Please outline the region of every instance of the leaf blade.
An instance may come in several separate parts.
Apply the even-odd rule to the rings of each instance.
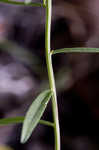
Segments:
[[[52,95],[52,94],[51,90],[47,90],[43,92],[34,100],[30,107],[27,113],[26,114],[26,115],[23,125],[21,137],[21,143],[24,143],[28,140],[36,126],[39,122],[40,119],[43,114],[48,102],[50,99]]]

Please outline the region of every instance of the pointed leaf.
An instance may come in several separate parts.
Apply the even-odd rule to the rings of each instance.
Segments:
[[[28,140],[32,133],[35,128],[39,122],[41,117],[42,116],[44,111],[46,107],[48,102],[50,99],[52,95],[52,94],[51,90],[47,90],[43,92],[42,92],[33,102],[30,107],[26,115],[23,125],[21,137],[21,143],[24,143]]]

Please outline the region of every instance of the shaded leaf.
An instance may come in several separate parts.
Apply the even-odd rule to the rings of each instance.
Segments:
[[[24,143],[28,140],[32,133],[35,128],[39,122],[41,117],[42,116],[44,111],[46,107],[48,102],[50,99],[52,95],[52,94],[51,90],[47,90],[43,92],[42,92],[33,102],[30,107],[26,115],[23,125],[21,137],[21,143]]]

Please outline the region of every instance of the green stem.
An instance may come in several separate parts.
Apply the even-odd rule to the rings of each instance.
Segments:
[[[4,125],[8,125],[13,124],[22,123],[24,119],[24,117],[13,117],[9,118],[4,118],[0,119],[0,126]]]
[[[43,4],[46,8],[46,0],[43,0]]]
[[[52,127],[54,127],[54,124],[48,121],[42,120],[39,121],[40,124]]]
[[[52,56],[54,54],[67,53],[99,53],[99,48],[94,48],[82,47],[79,47],[75,48],[66,48],[54,50],[51,51]]]
[[[35,3],[31,2],[27,4],[24,2],[19,1],[21,2],[17,1],[11,0],[0,0],[0,3],[5,3],[13,5],[19,5],[28,6],[41,7],[45,7],[45,5],[40,3]]]
[[[12,118],[6,118],[0,119],[0,126],[5,125],[15,124],[19,123],[23,123],[24,119],[24,117],[16,117]],[[54,124],[48,121],[42,120],[40,120],[39,123],[40,124],[52,127],[54,127]]]
[[[52,13],[51,15],[52,11],[52,0],[46,0],[46,27],[45,36],[45,40],[46,56],[46,61],[48,73],[50,88],[53,91],[52,102],[53,115],[54,121],[54,127],[55,143],[55,150],[60,150],[60,132],[59,125],[58,110],[57,101],[56,90],[54,76],[52,62],[51,52],[50,49],[51,51],[50,45],[51,41],[50,43],[51,27],[51,17]]]

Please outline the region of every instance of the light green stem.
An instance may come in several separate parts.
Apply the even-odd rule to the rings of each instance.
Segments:
[[[0,119],[0,126],[5,125],[15,124],[19,123],[23,123],[24,119],[24,117],[23,117],[19,116],[21,117],[8,118],[4,118]],[[43,120],[40,120],[39,123],[40,124],[52,127],[54,127],[54,124],[51,122]]]
[[[51,47],[50,49],[51,41],[50,43],[51,33],[51,23],[52,7],[52,0],[46,0],[46,27],[45,36],[45,40],[46,56],[46,60],[48,73],[50,88],[52,91],[53,92],[52,101],[53,116],[54,122],[54,127],[55,143],[55,150],[60,150],[60,132],[59,125],[58,110],[57,101],[56,90],[54,76],[52,62]]]
[[[19,1],[15,0],[17,1],[13,0],[0,0],[0,3],[5,3],[13,5],[20,5],[27,6],[40,7],[45,7],[45,5],[40,3],[37,3],[33,2],[35,3],[31,2],[27,4],[25,2]]]
[[[99,53],[99,48],[95,48],[81,47],[77,47],[75,48],[66,48],[54,50],[51,51],[51,54],[55,54],[66,53]]]

